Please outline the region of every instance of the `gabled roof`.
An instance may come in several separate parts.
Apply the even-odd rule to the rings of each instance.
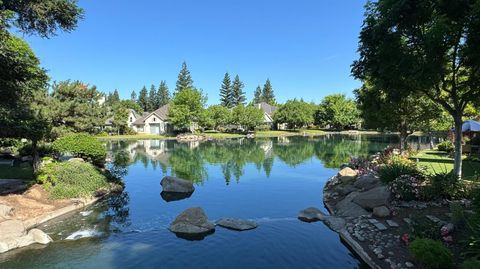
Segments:
[[[152,112],[153,113],[144,112],[142,116],[136,119],[133,123],[135,125],[144,125],[146,119],[153,115],[155,115],[160,119],[167,122],[168,118],[169,104],[167,104]]]
[[[136,111],[132,109],[128,109],[128,111],[134,115],[135,119],[137,119],[141,117],[141,115],[136,112]]]
[[[256,107],[264,111],[268,116],[272,116],[273,114],[277,109],[277,107],[275,106],[273,106],[265,102],[260,102],[262,103],[255,104],[255,108]]]

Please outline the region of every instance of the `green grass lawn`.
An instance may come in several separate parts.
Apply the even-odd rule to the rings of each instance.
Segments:
[[[435,150],[424,150],[415,155],[412,159],[419,161],[419,164],[425,167],[429,173],[442,172],[449,171],[453,170],[453,159],[444,152],[439,151]],[[480,180],[480,162],[464,160],[462,167],[462,174],[464,179],[473,180],[477,181]]]
[[[30,180],[34,178],[33,168],[30,166],[25,167],[5,165],[0,165],[0,179],[23,179]]]

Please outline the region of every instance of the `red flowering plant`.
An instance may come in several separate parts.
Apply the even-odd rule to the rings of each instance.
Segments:
[[[376,173],[378,170],[378,164],[367,159],[363,158],[351,158],[350,162],[349,163],[349,167],[356,170],[359,175],[363,175],[372,173]]]
[[[421,188],[424,184],[424,180],[423,176],[419,175],[410,175],[406,174],[398,177],[394,180],[390,182],[388,187],[392,194],[395,199],[400,200],[406,201],[419,200],[421,197]]]

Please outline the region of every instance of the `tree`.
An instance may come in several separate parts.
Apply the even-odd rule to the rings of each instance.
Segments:
[[[148,98],[148,103],[147,101],[148,107],[148,111],[153,111],[159,108],[159,102],[157,92],[155,87],[152,83],[149,93]]]
[[[267,103],[271,105],[275,105],[276,101],[275,100],[274,92],[270,81],[271,80],[267,79],[265,84],[264,85],[262,93],[262,101]]]
[[[220,89],[220,99],[221,105],[225,107],[230,108],[234,106],[232,101],[232,89],[231,80],[228,72],[226,72]]]
[[[371,2],[367,5],[363,27],[360,35],[359,50],[360,58],[352,64],[352,73],[358,79],[367,80],[391,93],[400,93],[417,92],[428,97],[434,102],[442,106],[452,117],[455,127],[455,159],[454,172],[460,179],[462,162],[462,119],[466,106],[480,99],[480,33],[480,0],[464,1],[422,0],[395,1],[380,0],[376,2]]]
[[[175,93],[173,94],[176,94],[182,90],[185,89],[189,88],[193,88],[193,81],[191,77],[190,72],[188,69],[186,62],[184,62],[183,61],[181,70],[178,76],[178,79],[176,83]]]
[[[236,75],[234,81],[232,85],[232,89],[231,93],[232,99],[232,104],[233,106],[244,105],[246,100],[245,94],[243,91],[244,85],[242,81],[240,79],[238,75]]]
[[[112,95],[109,96],[108,100],[107,100],[110,105],[112,105],[120,101],[120,97],[117,89],[115,89]]]
[[[169,103],[170,101],[170,94],[168,88],[168,87],[165,81],[161,81],[157,93],[158,97],[159,107],[163,106]]]
[[[49,101],[50,118],[53,126],[54,136],[58,136],[67,132],[82,132],[95,133],[98,127],[104,124],[106,117],[106,107],[100,105],[99,101],[101,97],[101,93],[97,90],[95,86],[90,86],[80,81],[68,81],[68,80],[53,84],[51,97]]]
[[[260,86],[257,86],[256,91],[255,89],[254,95],[253,104],[257,104],[262,102],[262,90]]]
[[[139,113],[143,112],[142,108],[135,102],[131,100],[121,100],[113,105],[112,109],[113,111],[113,119],[112,123],[116,128],[119,134],[124,134],[128,127],[128,119],[129,109],[131,109]]]
[[[224,126],[228,124],[230,122],[231,116],[231,111],[226,107],[222,105],[214,105],[212,106],[211,106],[206,109],[203,124],[204,127],[212,128],[216,131],[219,126]]]
[[[193,123],[197,123],[201,121],[204,111],[205,104],[207,99],[203,95],[201,91],[191,88],[185,88],[175,94],[171,103],[169,110],[169,117],[172,124],[180,128],[190,128],[190,131],[193,131],[191,127]]]
[[[315,114],[315,123],[320,126],[324,126],[328,125],[332,128],[339,129],[344,129],[351,126],[356,125],[359,121],[359,112],[357,108],[356,104],[353,100],[347,99],[345,95],[341,94],[334,94],[325,97],[320,104],[318,109]]]
[[[133,90],[131,94],[131,100],[135,102],[137,101],[137,95],[135,91]]]
[[[295,129],[299,127],[308,126],[314,122],[314,117],[315,109],[312,105],[301,100],[299,101],[295,99],[293,100],[289,100],[276,111],[273,116],[274,121],[278,123],[288,123],[289,127]]]
[[[150,110],[148,99],[148,94],[147,90],[145,86],[143,86],[139,93],[138,101],[137,101],[140,106],[145,111],[150,111],[149,108]]]
[[[246,107],[242,105],[238,105],[233,109],[232,114],[232,123],[241,126],[247,130],[251,130],[255,127],[262,124],[264,115],[263,111],[253,106],[248,106]]]

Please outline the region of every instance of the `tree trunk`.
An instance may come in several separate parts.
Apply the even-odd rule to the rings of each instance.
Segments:
[[[408,130],[406,122],[403,120],[402,120],[400,128],[400,152],[402,153],[407,150],[408,145],[407,140],[408,134]]]
[[[461,116],[454,116],[455,128],[455,143],[454,164],[454,172],[456,176],[460,179],[461,179],[462,175],[462,126],[463,124]]]
[[[38,153],[37,142],[36,140],[32,140],[32,144],[33,164],[32,164],[34,172],[37,172],[39,168],[40,164],[39,155]]]

